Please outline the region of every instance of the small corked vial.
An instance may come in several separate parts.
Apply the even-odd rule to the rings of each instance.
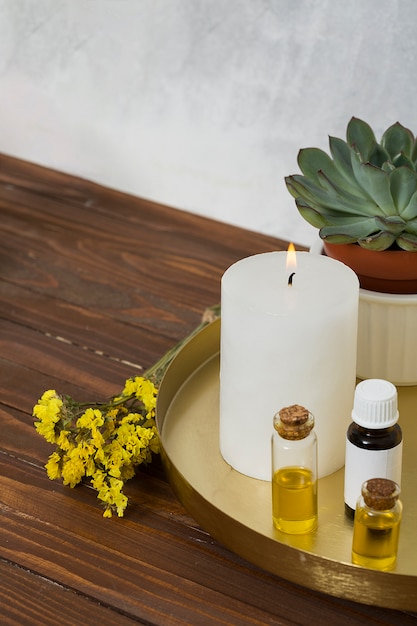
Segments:
[[[394,569],[396,565],[401,521],[403,508],[400,499],[400,486],[390,479],[382,478],[373,478],[364,482],[357,504],[354,523],[352,549],[352,563],[366,567],[386,571]]]
[[[400,485],[402,468],[402,431],[398,423],[399,414],[397,404],[397,391],[395,386],[388,381],[381,379],[368,379],[359,383],[356,388],[352,413],[352,422],[347,430],[346,443],[344,489],[345,512],[349,517],[353,518],[355,514],[356,502],[361,493],[361,485],[371,476],[377,476],[392,480]]]
[[[317,525],[317,440],[314,430],[314,416],[303,406],[295,404],[283,408],[275,415],[273,421],[274,431],[272,437],[272,514],[274,526],[280,531],[291,534],[301,534],[310,532],[316,529]]]

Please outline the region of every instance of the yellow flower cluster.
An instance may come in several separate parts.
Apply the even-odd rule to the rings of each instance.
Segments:
[[[61,397],[55,390],[47,390],[34,407],[33,414],[36,418],[35,428],[49,443],[56,444],[56,450],[51,454],[45,467],[50,480],[62,478],[64,484],[73,487],[87,478],[98,493],[98,497],[104,505],[104,517],[111,517],[114,511],[119,517],[123,516],[128,501],[123,491],[124,483],[134,476],[136,467],[141,464],[151,462],[153,454],[159,453],[159,439],[154,419],[158,388],[149,379],[142,377],[135,377],[127,380],[121,394],[105,404],[78,404],[68,396]]]
[[[123,490],[125,482],[134,476],[136,467],[143,463],[150,463],[154,454],[159,454],[160,442],[155,423],[155,412],[158,389],[166,370],[182,346],[207,325],[220,316],[220,305],[216,305],[205,310],[201,323],[189,336],[174,346],[141,376],[127,379],[122,393],[104,404],[96,403],[79,404],[70,397],[58,395],[54,389],[46,391],[34,407],[35,427],[39,434],[56,447],[45,466],[50,479],[60,479],[71,488],[87,479],[98,493],[97,497],[104,505],[104,517],[111,517],[114,512],[122,518],[128,502]]]

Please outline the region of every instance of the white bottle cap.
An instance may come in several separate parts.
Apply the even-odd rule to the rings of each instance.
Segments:
[[[385,380],[379,379],[369,379],[361,382],[356,386],[352,416],[353,421],[360,426],[374,429],[385,428],[394,425],[398,420],[397,397],[397,391],[395,386],[391,383]]]

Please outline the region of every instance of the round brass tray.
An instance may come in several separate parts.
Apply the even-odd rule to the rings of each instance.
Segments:
[[[285,579],[321,592],[359,602],[417,612],[417,480],[416,476],[417,440],[417,387],[399,387],[400,422],[404,437],[402,495],[404,509],[397,566],[393,572],[380,572],[351,564],[352,522],[344,515],[343,492],[343,469],[319,481],[319,527],[314,533],[298,536],[285,535],[274,529],[271,514],[271,486],[269,482],[249,478],[232,469],[222,458],[219,449],[219,359],[220,319],[205,328],[182,348],[169,367],[160,386],[157,409],[157,425],[161,435],[163,463],[169,480],[177,496],[187,510],[204,529],[225,546],[254,564]],[[248,364],[248,381],[250,385],[250,364]]]

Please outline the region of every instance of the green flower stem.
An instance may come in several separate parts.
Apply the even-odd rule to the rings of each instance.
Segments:
[[[201,331],[205,327],[220,316],[220,305],[215,305],[206,309],[203,315],[201,323],[184,339],[179,342],[160,358],[155,364],[145,371],[144,376],[153,382],[157,386],[159,385],[168,367],[178,352],[184,345]]]

